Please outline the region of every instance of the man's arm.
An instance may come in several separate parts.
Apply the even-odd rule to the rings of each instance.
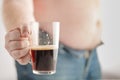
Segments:
[[[13,58],[21,64],[23,65],[27,64],[30,60],[30,56],[29,52],[30,41],[29,36],[30,36],[29,32],[30,34],[29,26],[26,26],[26,24],[27,24],[34,21],[35,19],[34,20],[33,7],[33,0],[4,0],[3,5],[3,17],[5,26],[7,31],[8,31],[5,37],[5,47],[6,49]],[[19,25],[23,25],[22,27]]]
[[[19,27],[17,26],[23,24],[27,24],[27,23],[35,21],[34,17],[33,4],[33,0],[4,0],[3,3],[3,18],[6,29],[8,31],[16,27]]]

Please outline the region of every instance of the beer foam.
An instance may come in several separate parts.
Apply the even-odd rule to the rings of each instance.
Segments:
[[[57,49],[59,48],[55,45],[42,45],[38,46],[35,46],[31,47],[31,50],[50,50]]]

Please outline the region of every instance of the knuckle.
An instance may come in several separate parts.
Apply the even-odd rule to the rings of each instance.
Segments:
[[[8,38],[8,34],[6,34],[5,37],[6,40]]]
[[[10,32],[9,31],[8,33],[6,33],[5,37],[5,41],[9,41],[11,36]]]
[[[5,39],[8,39],[10,34],[10,32],[7,32],[5,35]]]

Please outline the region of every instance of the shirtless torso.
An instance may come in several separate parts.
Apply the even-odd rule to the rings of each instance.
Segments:
[[[101,31],[100,20],[98,14],[99,16],[98,10],[99,12],[98,4],[97,0],[46,0],[34,0],[34,12],[36,20],[41,22],[56,21],[60,21],[61,23],[60,40],[62,43],[72,48],[77,49],[91,49],[95,47],[96,45],[100,43],[101,37]]]

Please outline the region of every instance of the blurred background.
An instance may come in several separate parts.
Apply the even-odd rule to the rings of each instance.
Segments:
[[[102,39],[104,43],[104,45],[100,46],[98,49],[98,56],[100,60],[101,64],[102,70],[103,79],[120,79],[120,35],[119,37],[120,31],[120,0],[101,0],[101,15],[102,21],[103,25],[102,23],[103,28]],[[2,8],[2,0],[0,0],[0,80],[17,80],[16,70],[14,64],[14,60],[10,57],[12,56],[9,56],[7,51],[4,48],[4,40],[5,32],[4,25],[3,25],[1,12]]]

